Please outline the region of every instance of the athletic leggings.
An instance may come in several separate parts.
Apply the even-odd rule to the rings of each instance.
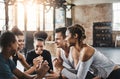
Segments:
[[[92,73],[88,71],[88,72],[85,79],[93,79],[95,77]]]
[[[120,79],[120,68],[117,69],[111,72],[107,79]]]

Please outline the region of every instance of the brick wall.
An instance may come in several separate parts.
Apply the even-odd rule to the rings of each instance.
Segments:
[[[108,22],[112,21],[112,3],[106,3],[102,4],[97,4],[83,5],[75,6],[72,11],[72,13],[73,23],[76,24],[76,23],[80,24],[84,27],[86,31],[86,35],[87,37],[85,41],[86,42],[91,45],[93,45],[93,22],[103,22],[107,21]]]

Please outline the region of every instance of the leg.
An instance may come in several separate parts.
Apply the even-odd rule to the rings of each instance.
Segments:
[[[85,79],[93,79],[95,77],[92,73],[88,71],[87,75]]]
[[[111,72],[107,79],[120,79],[120,68]]]

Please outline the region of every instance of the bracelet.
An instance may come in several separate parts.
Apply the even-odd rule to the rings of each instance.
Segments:
[[[62,74],[60,72],[60,76],[57,78],[62,79]]]

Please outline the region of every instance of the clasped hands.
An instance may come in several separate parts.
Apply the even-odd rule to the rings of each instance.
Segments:
[[[63,60],[59,58],[55,58],[53,61],[54,71],[50,71],[52,72],[46,76],[45,75],[45,79],[59,79],[60,74],[62,69],[64,68],[62,64],[63,64]]]
[[[45,61],[43,61],[43,57],[41,56],[37,57],[33,60],[34,67],[35,66],[36,67],[36,71],[37,75],[35,79],[42,79],[48,71],[50,67],[49,68],[48,63],[45,59]]]

